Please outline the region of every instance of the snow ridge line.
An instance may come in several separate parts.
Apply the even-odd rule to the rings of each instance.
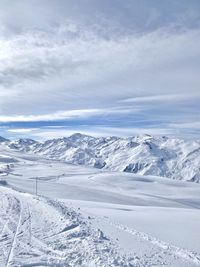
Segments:
[[[7,258],[5,267],[8,267],[10,264],[12,260],[13,256],[13,251],[15,246],[16,238],[18,234],[20,225],[21,224],[22,210],[22,206],[21,201],[20,201],[16,199],[18,201],[19,205],[20,212],[19,217],[17,224],[16,230],[15,230],[11,244],[8,256]]]
[[[126,226],[119,223],[115,223],[110,220],[109,221],[110,225],[111,225],[119,229],[125,231],[146,241],[148,241],[152,244],[157,246],[173,255],[183,259],[191,262],[197,265],[198,266],[200,266],[200,254],[199,254],[196,252],[190,251],[182,248],[176,247],[178,246],[170,245],[169,243],[162,241],[143,232],[138,231],[130,228]]]
[[[29,244],[31,244],[32,236],[32,230],[31,215],[30,208],[28,203],[27,203],[28,217],[29,229],[28,227],[29,233]]]
[[[11,214],[10,216],[11,207],[11,203],[9,203],[9,205],[6,211],[7,217],[6,222],[3,222],[3,221],[0,217],[1,222],[2,220],[3,224],[4,224],[2,229],[1,230],[0,235],[0,239],[4,231],[8,224],[8,223],[10,220]],[[3,195],[4,198],[7,196]],[[7,198],[9,202],[9,200],[11,199]]]

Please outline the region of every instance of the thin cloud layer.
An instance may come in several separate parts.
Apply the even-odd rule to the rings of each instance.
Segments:
[[[74,121],[84,119],[84,123],[88,124],[96,118],[98,127],[99,116],[104,118],[108,127],[123,126],[122,120],[126,120],[129,127],[133,127],[136,120],[146,121],[154,127],[156,119],[159,129],[159,123],[164,123],[166,133],[168,125],[175,125],[177,121],[187,124],[193,121],[198,121],[199,115],[198,100],[200,100],[200,92],[199,88],[200,80],[199,74],[200,64],[200,32],[198,10],[199,6],[197,1],[191,1],[189,6],[185,0],[181,6],[169,2],[169,8],[174,11],[163,20],[166,14],[166,5],[143,0],[143,8],[134,1],[128,1],[124,4],[118,2],[112,5],[103,0],[100,5],[98,1],[87,2],[89,9],[94,10],[93,15],[89,14],[82,2],[77,5],[68,1],[62,1],[58,4],[53,1],[49,1],[48,9],[45,1],[30,1],[28,5],[26,1],[9,5],[4,0],[0,5],[1,36],[0,43],[0,123],[53,121],[66,120]],[[135,21],[130,18],[135,12],[146,18],[144,22],[137,15]],[[38,20],[28,11],[31,6],[33,11],[38,12]],[[27,11],[27,15],[13,23],[11,16],[17,19]],[[143,128],[143,124],[137,126]]]

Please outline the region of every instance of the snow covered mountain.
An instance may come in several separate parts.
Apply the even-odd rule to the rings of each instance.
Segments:
[[[27,152],[32,150],[33,145],[37,144],[37,142],[31,139],[18,139],[20,140],[12,141],[8,141],[6,142],[10,148],[20,150],[18,151],[22,151]]]
[[[69,137],[50,140],[43,142],[39,142],[29,139],[22,139],[15,141],[5,141],[4,143],[11,148],[26,152],[35,153],[48,158],[64,161],[68,163],[86,165],[108,170],[135,173],[143,175],[153,175],[171,178],[181,180],[200,182],[200,140],[193,140],[173,139],[165,137],[154,137],[149,135],[145,135],[127,138],[111,137],[104,137],[98,138],[77,133]]]
[[[8,141],[8,140],[3,137],[0,136],[0,143]]]

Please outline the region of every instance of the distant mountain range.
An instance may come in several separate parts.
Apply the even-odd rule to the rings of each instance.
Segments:
[[[12,149],[29,153],[34,153],[49,158],[64,161],[68,163],[85,165],[108,170],[135,173],[143,175],[153,175],[188,181],[200,182],[200,140],[191,140],[175,139],[164,137],[155,137],[148,135],[144,135],[127,138],[111,137],[104,137],[98,138],[77,133],[69,137],[67,137],[39,142],[29,139],[21,139],[14,141],[7,140],[1,137],[0,136],[0,141],[8,147]]]

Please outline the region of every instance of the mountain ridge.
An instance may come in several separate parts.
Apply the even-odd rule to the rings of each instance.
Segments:
[[[115,136],[105,137],[95,137],[78,133],[76,133],[68,137],[53,139],[42,142],[40,142],[30,139],[21,139],[14,141],[7,140],[3,142],[10,148],[30,153],[34,153],[52,159],[64,161],[68,163],[92,166],[98,168],[114,171],[127,172],[144,175],[153,175],[181,180],[200,182],[200,140],[187,140],[176,138],[170,138],[165,136],[159,137],[152,136],[147,134],[143,135],[124,138]]]

